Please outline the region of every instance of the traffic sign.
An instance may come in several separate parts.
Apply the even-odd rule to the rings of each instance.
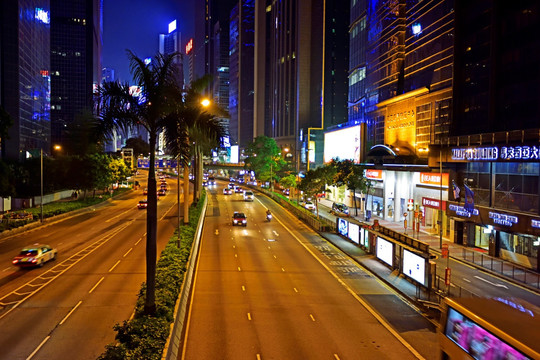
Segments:
[[[451,271],[451,269],[447,267],[445,270],[445,285],[448,286],[450,285]]]
[[[441,253],[442,253],[442,257],[444,258],[448,258],[449,254],[449,249],[448,244],[442,244]]]

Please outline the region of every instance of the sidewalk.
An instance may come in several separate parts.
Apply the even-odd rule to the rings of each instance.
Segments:
[[[504,278],[519,285],[524,285],[535,291],[540,291],[540,274],[532,270],[524,268],[520,266],[502,259],[489,256],[483,249],[469,247],[457,244],[443,237],[442,244],[448,245],[450,257],[468,264],[482,270]],[[428,244],[431,252],[441,256],[440,239],[438,235],[433,235],[421,230],[419,233],[414,232],[410,226],[407,230],[407,236]],[[376,218],[379,222],[379,225],[390,229],[401,234],[405,234],[405,230],[402,222],[397,223],[384,220],[377,217],[371,217],[371,224]],[[331,208],[333,201],[321,198],[318,205],[328,209]],[[355,210],[350,208],[351,217],[361,222],[366,222],[362,215],[354,216]],[[341,238],[339,235],[335,234],[336,237]],[[347,243],[348,241],[343,239]]]

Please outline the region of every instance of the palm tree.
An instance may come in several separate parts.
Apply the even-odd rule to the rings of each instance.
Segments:
[[[210,76],[205,76],[194,81],[184,95],[183,101],[178,108],[176,113],[169,116],[165,131],[167,147],[170,154],[178,157],[184,166],[184,225],[189,222],[187,197],[189,192],[189,163],[193,157],[194,181],[194,202],[199,200],[202,181],[202,154],[220,145],[221,139],[226,135],[225,130],[216,115],[227,116],[226,112],[217,105],[201,104],[204,97],[200,92],[209,84]]]
[[[146,247],[146,295],[144,309],[145,314],[152,315],[156,313],[155,296],[155,280],[157,256],[157,193],[155,173],[155,150],[158,133],[163,129],[166,122],[177,110],[182,101],[182,93],[180,88],[177,84],[176,69],[172,60],[179,54],[167,55],[159,54],[148,64],[128,50],[127,52],[130,63],[130,70],[134,80],[141,90],[140,97],[133,96],[127,83],[123,84],[116,82],[106,82],[101,85],[98,91],[97,108],[101,120],[102,132],[110,136],[117,129],[124,130],[136,125],[142,125],[149,133],[150,156],[148,178],[147,238]]]

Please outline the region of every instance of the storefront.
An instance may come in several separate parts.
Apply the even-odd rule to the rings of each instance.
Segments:
[[[540,243],[540,217],[506,212],[478,206],[468,212],[461,203],[449,202],[448,211],[454,231],[454,241],[460,244],[485,250],[490,256],[498,257],[531,269],[539,270],[538,259],[538,250]]]

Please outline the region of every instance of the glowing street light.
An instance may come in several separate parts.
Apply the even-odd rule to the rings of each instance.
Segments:
[[[201,101],[201,105],[205,107],[208,107],[210,104],[210,100],[206,98],[205,98]]]

